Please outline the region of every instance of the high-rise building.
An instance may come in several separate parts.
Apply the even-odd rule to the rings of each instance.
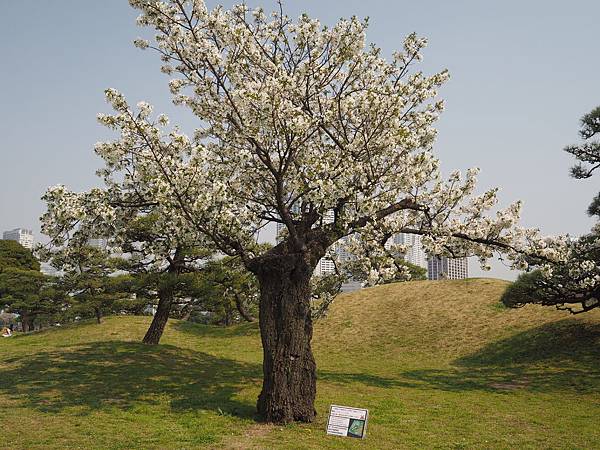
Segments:
[[[449,279],[463,279],[468,278],[468,258],[450,258],[443,256],[432,256],[430,255],[427,260],[428,264],[427,268],[428,270],[428,279],[432,280]]]
[[[405,260],[410,263],[426,269],[428,268],[426,253],[423,248],[420,235],[404,233],[400,233],[393,236],[393,243],[397,245],[402,245],[406,246],[406,252],[404,255]]]
[[[32,250],[34,242],[33,233],[31,229],[15,228],[17,229],[3,232],[3,240],[11,240],[16,241],[24,247],[28,249]]]
[[[330,259],[326,258],[321,258],[323,259],[320,259],[315,270],[316,274],[321,275],[326,275],[335,273],[335,266],[334,262]]]

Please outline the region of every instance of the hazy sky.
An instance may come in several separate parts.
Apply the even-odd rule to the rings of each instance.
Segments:
[[[413,31],[430,39],[422,69],[429,73],[448,67],[452,78],[440,93],[448,106],[438,126],[440,136],[435,147],[444,171],[480,166],[480,190],[499,185],[503,205],[517,199],[524,200],[523,225],[539,227],[547,234],[569,233],[575,235],[587,232],[593,223],[584,212],[599,187],[598,179],[577,181],[567,176],[572,160],[562,149],[564,145],[577,142],[578,119],[600,103],[598,43],[597,35],[600,1],[494,0],[451,1],[317,0],[286,1],[288,15],[296,16],[304,11],[328,24],[352,15],[371,17],[368,39],[382,47],[386,55],[401,47],[403,37]],[[60,183],[80,191],[98,183],[93,173],[101,164],[92,149],[95,142],[110,137],[95,119],[97,112],[109,112],[102,90],[111,86],[123,92],[132,104],[145,99],[190,131],[194,121],[184,109],[171,106],[166,77],[159,72],[159,60],[155,53],[134,48],[131,41],[145,32],[134,25],[137,14],[125,0],[0,0],[0,47],[2,62],[0,73],[0,231],[19,227],[39,229],[38,218],[44,210],[40,198],[47,186]],[[491,276],[512,277],[504,268],[496,264]],[[276,4],[270,0],[248,2],[269,9]],[[225,7],[235,2],[222,1]]]

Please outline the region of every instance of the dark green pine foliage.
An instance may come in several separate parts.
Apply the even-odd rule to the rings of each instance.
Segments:
[[[18,314],[24,331],[30,331],[41,325],[51,322],[54,316],[59,313],[64,304],[64,296],[57,286],[57,279],[40,273],[40,264],[31,251],[25,248],[15,241],[0,240],[0,309],[4,309],[9,312]]]
[[[103,316],[110,313],[128,312],[129,308],[135,308],[135,300],[131,292],[131,277],[124,274],[119,276],[117,269],[121,263],[118,258],[112,258],[107,251],[91,246],[83,246],[63,256],[56,256],[53,260],[54,265],[63,269],[68,268],[61,280],[61,288],[68,293],[69,307],[71,313],[81,317],[95,317],[99,324]],[[65,261],[61,261],[61,257],[65,257]]]
[[[600,285],[596,280],[600,279],[600,224],[596,224],[589,234],[571,241],[569,255],[565,262],[550,265],[552,273],[548,276],[537,270],[523,274],[504,292],[501,300],[507,307],[520,307],[530,303],[552,306],[569,311],[575,314],[588,311],[600,307]],[[570,170],[571,176],[577,179],[589,179],[600,166],[600,141],[595,137],[600,136],[600,106],[581,118],[581,128],[579,133],[584,142],[578,145],[567,146],[564,150],[576,158],[577,162]],[[588,208],[587,213],[600,219],[600,192],[594,198]]]
[[[577,163],[570,170],[571,176],[578,179],[583,179],[591,177],[596,170],[600,167],[600,142],[597,138],[600,134],[600,105],[581,118],[581,128],[578,135],[585,141],[578,145],[573,145],[567,146],[564,150],[572,155],[577,159]],[[588,209],[589,216],[596,216],[600,217],[600,192],[594,198]]]

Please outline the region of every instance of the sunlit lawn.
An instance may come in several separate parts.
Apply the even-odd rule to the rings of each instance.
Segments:
[[[0,448],[234,448],[285,449],[354,448],[377,449],[416,448],[600,448],[600,313],[575,317],[538,306],[508,311],[497,304],[505,282],[483,279],[466,281],[416,282],[381,287],[339,297],[329,317],[316,325],[314,344],[319,371],[318,420],[310,425],[271,426],[257,423],[253,412],[261,381],[261,348],[256,323],[224,329],[171,321],[160,346],[149,347],[139,343],[150,319],[142,317],[110,317],[101,325],[88,323],[0,341]],[[325,435],[328,406],[333,403],[370,409],[370,420],[365,441]]]

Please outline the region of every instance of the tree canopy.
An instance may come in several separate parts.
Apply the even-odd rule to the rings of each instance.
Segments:
[[[60,279],[60,286],[68,295],[70,306],[75,313],[83,317],[92,315],[100,323],[103,316],[108,313],[127,309],[127,303],[132,302],[129,285],[131,281],[126,277],[114,275],[120,261],[111,257],[108,251],[88,245],[53,253],[51,263],[65,272]]]
[[[19,314],[21,322],[25,331],[34,329],[36,319],[42,317],[47,318],[58,311],[62,305],[63,298],[60,291],[56,289],[55,279],[40,273],[40,264],[31,251],[25,248],[16,241],[8,240],[0,240],[0,307],[6,307],[8,311]]]
[[[32,252],[24,247],[16,241],[10,240],[0,240],[0,271],[7,267],[17,268],[25,270],[29,270],[40,271],[40,263],[34,256]]]
[[[579,133],[584,142],[580,144],[567,146],[564,150],[572,155],[576,158],[577,162],[571,169],[571,174],[574,178],[581,179],[590,178],[593,174],[600,166],[600,141],[594,138],[600,134],[600,105],[584,116],[580,119],[581,126]],[[598,216],[600,219],[600,192],[594,198],[587,211],[590,216]]]
[[[394,279],[398,269],[389,241],[396,232],[419,234],[426,249],[431,253],[458,256],[476,255],[483,264],[499,250],[517,267],[526,267],[530,262],[561,259],[565,240],[542,237],[536,230],[518,227],[520,201],[494,214],[488,214],[496,204],[496,189],[474,196],[477,169],[469,170],[464,178],[457,171],[444,181],[432,149],[436,134],[434,125],[444,105],[437,97],[438,89],[448,78],[447,70],[428,76],[415,69],[427,40],[411,33],[388,61],[377,46],[366,44],[367,21],[351,17],[328,27],[304,14],[295,21],[284,14],[282,6],[271,14],[243,5],[209,10],[202,0],[173,0],[167,1],[129,0],[140,12],[138,23],[156,30],[154,41],[139,39],[134,43],[141,49],[152,48],[160,55],[175,104],[188,107],[197,118],[197,129],[189,136],[143,101],[132,107],[118,90],[106,89],[106,97],[114,112],[98,116],[100,122],[118,133],[115,140],[97,143],[95,150],[105,163],[100,172],[106,187],[76,194],[59,185],[47,190],[48,213],[44,218],[44,232],[55,237],[76,224],[83,237],[101,227],[117,232],[142,205],[149,205],[171,235],[201,240],[210,249],[241,260],[260,285],[260,324],[264,358],[263,388],[257,404],[259,413],[269,422],[311,421],[315,416],[316,368],[310,345],[312,335],[311,278],[318,262],[341,239],[373,280]],[[257,234],[272,222],[284,225],[287,235],[271,249],[259,246]]]
[[[553,306],[560,310],[565,310],[575,314],[589,311],[600,306],[600,260],[599,231],[596,227],[593,233],[581,237],[571,243],[569,255],[565,261],[553,264],[541,270],[536,270],[520,275],[518,279],[505,290],[501,300],[507,307],[521,307],[527,304],[539,304],[545,306]]]

